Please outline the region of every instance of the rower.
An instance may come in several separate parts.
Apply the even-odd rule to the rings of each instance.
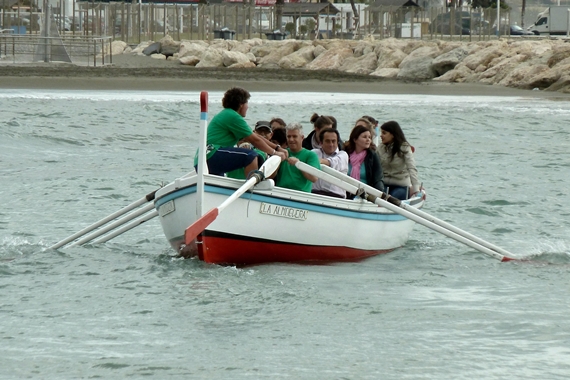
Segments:
[[[222,100],[223,110],[214,117],[208,125],[207,138],[208,150],[206,156],[208,171],[212,174],[221,176],[230,171],[241,168],[245,168],[245,173],[249,173],[258,169],[264,161],[255,150],[234,147],[238,141],[242,139],[250,143],[256,148],[270,155],[277,155],[284,161],[288,156],[288,152],[257,134],[253,133],[245,119],[248,109],[249,92],[239,87],[234,87],[226,91]],[[198,156],[197,152],[194,164],[197,167]]]
[[[316,182],[317,178],[316,176],[301,171],[294,166],[299,161],[303,162],[320,170],[320,165],[318,155],[310,150],[303,148],[302,145],[304,135],[301,124],[297,123],[289,123],[286,128],[288,146],[287,150],[289,158],[281,163],[276,179],[276,185],[282,187],[307,192],[311,192],[312,187],[312,183]]]

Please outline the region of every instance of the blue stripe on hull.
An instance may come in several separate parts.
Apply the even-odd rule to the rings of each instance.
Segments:
[[[399,214],[382,214],[342,209],[326,206],[317,205],[310,203],[290,200],[253,193],[246,193],[240,197],[260,202],[264,202],[286,207],[299,208],[305,210],[326,214],[357,219],[387,221],[400,221],[407,219]],[[166,195],[155,202],[155,208],[158,209],[163,204],[171,200],[196,192],[196,186],[191,186],[176,191]],[[205,185],[205,192],[229,196],[235,192],[235,190],[211,185]]]

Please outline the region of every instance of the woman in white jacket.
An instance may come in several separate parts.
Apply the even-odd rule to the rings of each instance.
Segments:
[[[404,200],[420,191],[421,184],[419,180],[413,153],[414,149],[407,141],[399,124],[395,121],[389,121],[380,126],[381,132],[380,137],[382,142],[377,149],[378,156],[379,155],[384,176],[384,183],[388,193],[398,199]]]

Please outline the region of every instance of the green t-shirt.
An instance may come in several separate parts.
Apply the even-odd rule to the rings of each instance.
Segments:
[[[301,171],[286,161],[283,161],[280,165],[276,180],[276,186],[308,192],[311,192],[312,188],[312,182],[304,177]],[[289,157],[294,157],[307,164],[320,170],[320,162],[317,154],[304,148],[300,151],[294,154],[288,147]]]
[[[238,179],[246,179],[246,177],[245,168],[240,168],[226,173],[226,176],[231,178]],[[267,153],[264,152],[256,148],[252,149],[257,152],[264,160],[267,158]]]
[[[225,108],[215,116],[208,125],[207,134],[207,143],[208,145],[207,160],[221,147],[232,147],[236,145],[238,141],[251,135],[252,134],[252,130],[242,116],[232,109],[230,108]],[[197,151],[193,165],[197,165],[198,155]]]

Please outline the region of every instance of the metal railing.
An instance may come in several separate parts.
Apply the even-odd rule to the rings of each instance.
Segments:
[[[462,11],[446,7],[430,8],[384,6],[376,7],[361,7],[359,18],[353,17],[352,12],[342,8],[338,14],[321,15],[318,22],[310,15],[290,13],[279,20],[277,6],[260,7],[250,3],[193,4],[141,3],[126,2],[73,2],[71,8],[66,8],[64,0],[59,0],[59,7],[54,8],[54,19],[61,35],[107,36],[130,43],[137,43],[148,40],[156,41],[168,34],[174,39],[209,40],[217,37],[216,32],[224,28],[232,31],[232,37],[240,40],[254,37],[267,38],[269,34],[277,30],[299,39],[329,38],[360,39],[371,35],[377,38],[418,38],[429,39],[442,38],[482,40],[496,36],[495,19],[497,10],[466,8]],[[42,14],[34,11],[24,12],[0,12],[0,24],[5,29],[14,28],[16,32],[26,27],[26,34],[39,34]],[[502,17],[509,26],[511,19],[510,12],[503,12]]]
[[[283,12],[276,6],[259,7],[251,3],[195,4],[182,4],[115,2],[74,2],[71,9],[65,8],[65,2],[61,0],[59,6],[50,10],[54,16],[48,16],[60,36],[41,37],[41,30],[47,27],[44,13],[32,11],[24,12],[12,12],[0,11],[1,29],[6,33],[0,33],[0,62],[43,61],[60,60],[85,65],[105,65],[113,60],[101,52],[111,51],[111,41],[120,40],[130,44],[137,44],[143,41],[157,41],[167,35],[176,40],[209,40],[220,38],[243,40],[256,37],[264,39],[279,39],[286,38],[309,39],[338,38],[342,39],[387,38],[439,39],[448,40],[473,41],[489,40],[498,37],[495,25],[496,9],[468,9],[463,11],[447,8],[430,8],[382,6],[378,7],[362,7],[358,19],[344,8],[334,15],[322,15],[316,19],[310,15],[294,14],[278,17]],[[504,26],[510,25],[510,12],[503,12]],[[501,37],[509,36],[509,28],[501,26]],[[280,38],[271,38],[278,30]]]
[[[111,47],[112,37],[106,37],[63,36],[59,37],[45,37],[38,34],[19,35],[15,34],[0,33],[0,63],[10,63],[14,64],[21,63],[46,62],[66,62],[84,66],[103,66],[112,63]]]

